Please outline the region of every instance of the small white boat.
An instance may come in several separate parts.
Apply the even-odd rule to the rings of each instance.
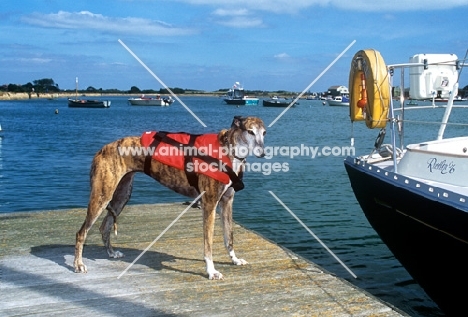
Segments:
[[[363,50],[356,53],[351,64],[350,86],[354,88],[350,92],[351,101],[350,112],[351,121],[365,121],[368,128],[380,128],[373,150],[362,156],[348,156],[344,162],[354,194],[369,222],[394,255],[414,279],[448,316],[466,316],[466,293],[461,291],[468,283],[468,272],[465,258],[468,253],[468,139],[465,129],[452,129],[462,135],[458,137],[443,138],[445,128],[451,128],[449,121],[452,107],[464,107],[454,105],[453,91],[458,91],[458,68],[468,66],[454,54],[419,54],[410,58],[410,62],[386,66],[379,52],[374,50]],[[418,106],[406,107],[401,96],[401,108],[395,108],[391,97],[393,74],[399,70],[403,79],[405,70],[409,68],[410,90],[413,98],[425,100],[435,92],[448,99],[448,104],[440,107],[446,109],[439,126],[437,140],[426,140],[404,146],[405,126],[404,113],[410,111],[434,111],[434,106]],[[388,144],[383,143],[387,126],[390,130],[390,140]],[[456,117],[457,126],[462,124],[463,117]],[[400,91],[404,90],[404,80],[400,80]]]
[[[329,106],[350,106],[349,99],[347,96],[336,96],[331,99],[328,99],[327,102]]]
[[[138,106],[170,106],[174,101],[171,96],[165,97],[160,97],[162,96],[158,95],[155,97],[147,97],[144,95],[141,96],[136,98],[132,98],[128,99],[128,101],[131,105]]]

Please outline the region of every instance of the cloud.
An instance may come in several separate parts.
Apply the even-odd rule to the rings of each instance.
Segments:
[[[96,14],[88,11],[72,12],[59,11],[58,13],[45,14],[39,13],[33,13],[22,17],[22,22],[46,28],[73,29],[87,29],[116,34],[129,34],[147,36],[174,36],[189,35],[194,33],[193,29],[175,27],[167,23],[161,21],[131,17],[123,18],[107,17],[101,14]]]
[[[262,20],[258,18],[242,17],[231,17],[230,19],[217,21],[219,22],[216,23],[226,26],[236,28],[252,28],[261,27],[263,26],[263,22]]]
[[[282,53],[274,55],[274,58],[277,59],[282,60],[287,59],[291,58],[289,57],[291,56],[286,53]]]
[[[224,9],[220,8],[211,13],[215,18],[217,20],[216,23],[222,25],[235,28],[256,28],[265,26],[262,19],[253,16],[249,10],[245,9]]]
[[[427,0],[423,1],[417,0],[403,0],[399,1],[389,0],[382,0],[378,1],[372,0],[359,0],[349,1],[331,0],[330,4],[341,9],[347,9],[355,11],[374,12],[404,12],[420,10],[429,11],[440,11],[464,6],[468,6],[468,0],[444,0],[442,6],[440,0]]]
[[[249,11],[246,9],[236,9],[232,10],[224,9],[218,9],[213,12],[214,16],[215,15],[223,17],[226,16],[244,16],[249,15]]]
[[[34,64],[45,64],[50,63],[54,61],[52,58],[30,57],[18,57],[16,58],[12,57],[10,58],[3,58],[2,61],[3,62],[17,63]]]
[[[234,3],[236,8],[245,8],[253,10],[280,13],[297,13],[304,9],[320,6],[325,7],[333,7],[347,10],[371,12],[391,11],[392,12],[401,11],[428,10],[435,10],[451,9],[457,7],[468,6],[468,0],[444,0],[442,6],[440,0],[402,0],[398,1],[392,0],[335,0],[297,0],[293,1],[289,0],[258,0],[254,1],[248,0],[238,0]],[[217,7],[232,8],[233,4],[232,0],[180,0],[178,1],[198,5],[209,5]]]
[[[254,1],[248,0],[237,0],[233,5],[232,1],[224,0],[180,0],[178,1],[198,5],[209,5],[224,8],[226,8],[225,12],[234,12],[240,9],[232,9],[234,4],[235,8],[245,8],[258,11],[265,11],[279,13],[283,13],[287,12],[292,13],[304,8],[317,4],[326,4],[329,0],[311,0],[307,1],[301,0],[297,0],[293,1],[289,0],[258,0]]]

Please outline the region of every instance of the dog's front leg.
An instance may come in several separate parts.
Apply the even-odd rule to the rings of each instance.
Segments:
[[[233,223],[232,208],[235,191],[232,187],[229,187],[220,200],[221,218],[223,228],[224,243],[228,253],[234,265],[245,265],[249,263],[243,259],[237,258],[234,251],[234,242]]]
[[[116,219],[118,215],[116,211],[111,206],[112,201],[107,207],[108,212],[102,223],[100,227],[100,231],[102,235],[102,239],[106,248],[108,254],[110,258],[121,258],[125,256],[122,252],[114,250],[111,243],[111,236],[110,238],[111,229],[114,229],[114,232],[117,236],[117,228]]]
[[[102,223],[100,227],[100,231],[102,235],[102,239],[107,250],[107,252],[110,258],[121,258],[125,255],[121,252],[113,249],[111,242],[111,230],[114,230],[115,235],[117,235],[117,217],[118,217],[129,200],[131,196],[133,186],[134,172],[130,172],[123,176],[113,194],[113,197],[106,208],[108,212]]]
[[[204,259],[206,263],[206,270],[208,274],[209,279],[222,280],[223,276],[220,272],[215,269],[212,254],[212,249],[214,232],[214,228],[216,212],[216,207],[217,205],[216,200],[213,204],[213,199],[205,196],[209,196],[206,192],[202,199],[203,219],[204,241]]]

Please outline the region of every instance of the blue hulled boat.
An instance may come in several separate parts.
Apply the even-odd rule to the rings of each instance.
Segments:
[[[380,53],[374,50],[365,50],[357,52],[351,63],[350,82],[350,121],[365,121],[368,128],[380,128],[373,150],[367,155],[347,157],[344,163],[354,194],[370,224],[398,260],[434,301],[449,316],[466,316],[466,294],[463,290],[468,283],[468,271],[466,267],[465,257],[468,252],[468,136],[448,138],[443,137],[453,105],[454,92],[458,91],[458,70],[465,64],[452,54],[419,54],[411,57],[409,63],[385,65]],[[391,83],[394,71],[400,71],[404,74],[405,69],[409,69],[411,99],[423,100],[436,93],[449,99],[438,132],[437,139],[404,146],[404,111],[430,110],[435,107],[404,107],[404,96],[400,96],[400,108],[394,108]],[[390,131],[390,143],[384,143],[387,127]],[[400,91],[404,91],[404,82],[401,78]]]

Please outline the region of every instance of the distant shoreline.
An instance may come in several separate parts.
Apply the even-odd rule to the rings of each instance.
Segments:
[[[0,101],[17,100],[40,99],[45,99],[68,98],[75,99],[76,95],[72,92],[48,93],[24,93],[4,92],[0,92]],[[118,96],[135,97],[143,95],[141,94],[111,93],[107,94],[99,93],[83,93],[79,94],[78,98],[89,97],[98,98]],[[189,96],[212,97],[218,97],[222,94],[210,93],[204,93],[206,94],[198,93],[194,94],[190,93],[188,94],[182,94],[179,96]],[[150,96],[154,96],[158,94],[145,94]]]
[[[0,92],[0,101],[18,100],[39,99],[49,99],[66,98],[75,99],[76,95],[75,92],[66,91],[68,92],[50,93],[28,93],[24,92],[20,93],[10,92]],[[98,98],[100,99],[108,97],[124,96],[129,98],[134,97],[138,97],[142,95],[142,93],[135,94],[123,93],[91,93],[87,92],[78,94],[78,99],[94,98]],[[178,97],[209,97],[218,98],[223,96],[226,94],[223,92],[209,92],[203,93],[197,92],[195,93],[190,92],[182,94],[177,94]],[[283,95],[292,98],[294,97],[289,94],[279,94],[276,92],[267,92],[260,96],[249,95],[250,97],[265,98],[274,95]],[[155,96],[160,93],[152,93],[143,95],[150,96]],[[300,98],[305,100],[306,96],[305,95]],[[168,93],[163,95],[169,95]]]

